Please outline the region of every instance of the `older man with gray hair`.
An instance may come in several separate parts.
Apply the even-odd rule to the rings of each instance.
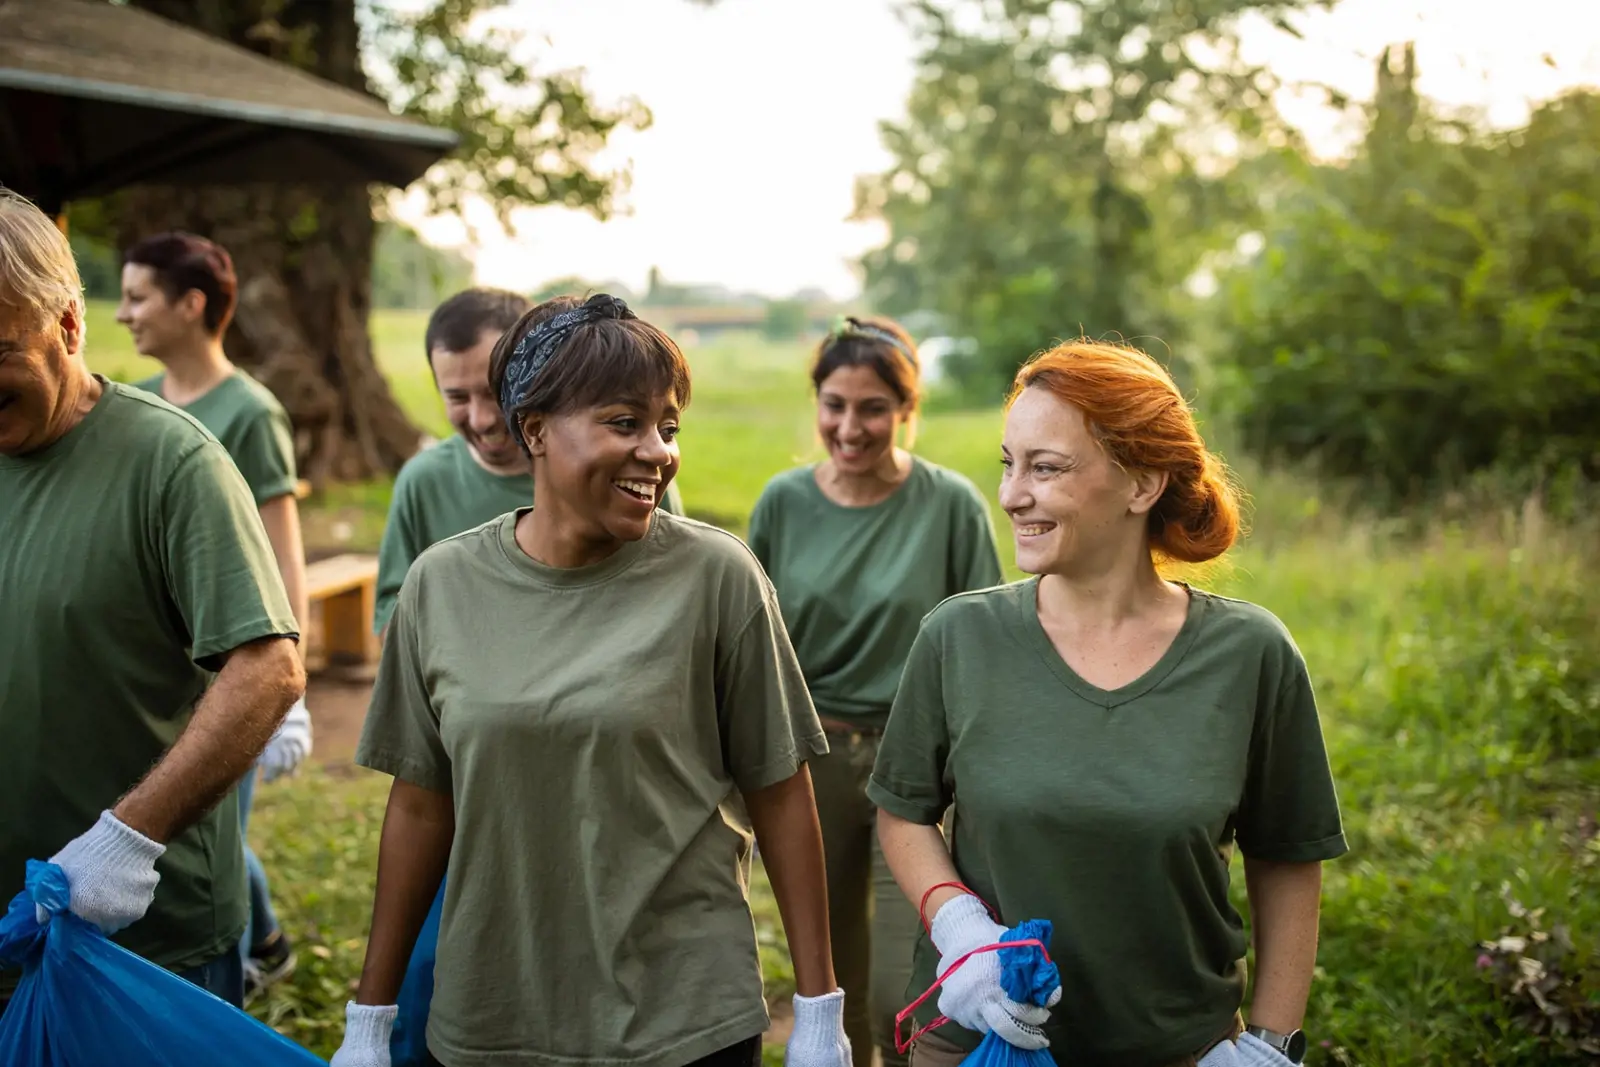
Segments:
[[[83,360],[84,310],[80,279],[68,243],[49,218],[24,199],[0,189],[0,606],[0,904],[23,889],[26,861],[46,857],[64,870],[71,885],[70,908],[130,949],[234,1003],[243,1001],[242,963],[236,948],[249,912],[234,788],[305,685],[296,623],[250,491],[223,446],[194,419],[152,395],[92,374]],[[6,1001],[18,975],[0,973],[0,1006]]]

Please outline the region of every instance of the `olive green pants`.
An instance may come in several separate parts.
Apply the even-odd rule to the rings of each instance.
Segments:
[[[877,753],[878,737],[860,732],[829,731],[830,754],[810,763],[825,851],[833,961],[840,985],[846,993],[844,1026],[852,1045],[854,1067],[871,1067],[875,1046],[885,1067],[904,1067],[907,1058],[895,1052],[894,1017],[910,1001],[906,994],[920,922],[915,909],[900,892],[877,844],[874,808],[866,797],[866,788]]]

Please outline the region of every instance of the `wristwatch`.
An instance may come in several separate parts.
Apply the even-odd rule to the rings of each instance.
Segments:
[[[1307,1046],[1306,1038],[1302,1030],[1297,1029],[1287,1034],[1282,1034],[1264,1027],[1252,1025],[1246,1027],[1246,1032],[1251,1034],[1283,1055],[1292,1063],[1299,1064],[1303,1062]]]

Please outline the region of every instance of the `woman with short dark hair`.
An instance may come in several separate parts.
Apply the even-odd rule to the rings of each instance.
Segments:
[[[674,342],[609,295],[551,300],[529,311],[496,345],[490,374],[512,435],[531,456],[536,504],[431,546],[408,570],[390,628],[357,761],[395,776],[383,830],[371,937],[357,1000],[350,1005],[338,1067],[386,1066],[395,999],[412,944],[449,863],[427,1044],[444,1067],[595,1065],[752,1067],[769,1024],[747,891],[753,825],[785,924],[798,988],[788,1062],[799,1067],[844,1067],[850,1056],[829,952],[822,849],[807,763],[827,750],[771,589],[754,557],[730,534],[657,508],[679,465],[677,434],[690,393],[689,367]]]
[[[887,1067],[903,1063],[893,1041],[893,1017],[905,1001],[916,922],[875,846],[873,809],[865,788],[903,665],[922,616],[950,595],[999,583],[1001,572],[986,503],[968,478],[911,454],[919,398],[919,370],[915,344],[899,324],[884,318],[846,318],[819,345],[810,374],[817,401],[817,428],[828,457],[778,475],[766,486],[750,519],[749,543],[777,587],[785,621],[830,742],[830,753],[815,762],[812,771],[827,860],[833,956],[848,1003],[847,1027],[858,1067],[870,1067],[875,1047]]]

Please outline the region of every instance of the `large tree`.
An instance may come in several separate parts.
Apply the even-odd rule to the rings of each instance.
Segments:
[[[1244,62],[1236,51],[1238,21],[1247,14],[1277,19],[1326,0],[912,0],[902,8],[920,43],[917,75],[904,120],[882,127],[894,166],[858,186],[858,215],[887,222],[890,240],[863,260],[869,297],[892,312],[937,311],[949,330],[978,339],[979,357],[953,370],[987,400],[1030,351],[1062,334],[1171,335],[1176,326],[1172,298],[1197,263],[1209,219],[1234,216],[1228,185],[1215,178],[1246,144],[1265,141],[1266,128],[1287,137],[1268,101],[1275,85],[1268,72]]]
[[[556,203],[607,215],[627,174],[597,170],[593,158],[614,128],[646,126],[650,114],[635,100],[604,108],[589,97],[578,74],[533,70],[519,36],[497,21],[510,0],[433,0],[402,6],[383,0],[127,0],[132,4],[344,86],[376,95],[397,111],[458,132],[462,144],[450,160],[433,168],[422,181],[433,208],[452,212],[474,196],[489,201],[505,225],[516,206]],[[303,471],[315,484],[394,471],[418,447],[418,433],[398,406],[375,363],[368,329],[375,223],[386,189],[308,184],[187,189],[149,187],[127,190],[104,203],[104,226],[120,247],[155,230],[179,227],[208,235],[231,250],[242,282],[238,311],[225,343],[231,357],[257,374],[283,401],[295,425]]]
[[[1600,162],[1600,93],[1576,89],[1536,107],[1525,127],[1494,131],[1476,116],[1452,116],[1417,92],[1415,52],[1409,47],[1386,49],[1379,63],[1365,140],[1337,167],[1298,163],[1265,187],[1264,252],[1225,271],[1216,310],[1243,442],[1266,454],[1316,462],[1328,474],[1356,479],[1371,499],[1388,504],[1460,487],[1467,476],[1492,469],[1498,486],[1548,490],[1547,504],[1562,508],[1564,493],[1600,476]]]

